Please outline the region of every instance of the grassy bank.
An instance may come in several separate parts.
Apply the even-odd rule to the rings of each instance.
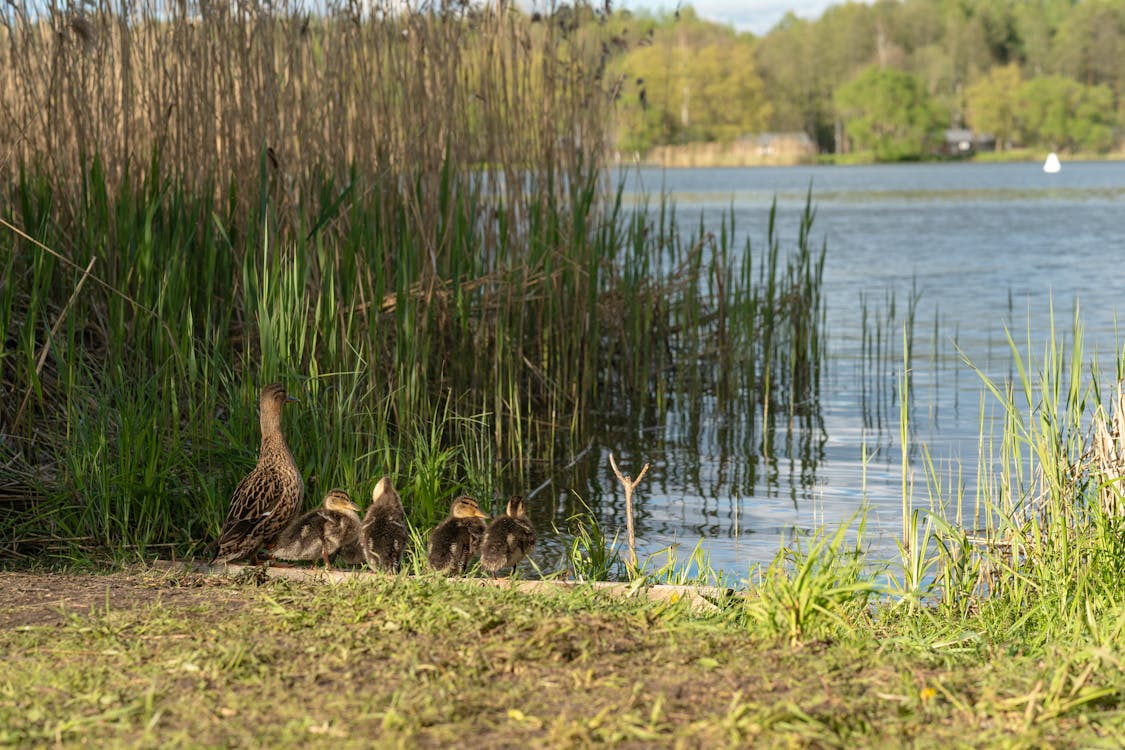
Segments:
[[[529,596],[443,580],[375,577],[336,585],[253,581],[126,571],[110,575],[0,574],[6,591],[23,593],[6,607],[0,639],[9,664],[0,709],[1,741],[16,745],[185,746],[244,744],[364,746],[446,746],[469,739],[478,746],[580,747],[595,744],[678,747],[777,746],[908,746],[1111,747],[1125,738],[1118,692],[1120,673],[1106,659],[1076,662],[1070,650],[1027,648],[992,638],[983,613],[952,634],[932,613],[908,618],[883,614],[850,632],[834,626],[832,634],[794,649],[760,628],[739,602],[705,616],[675,605],[608,599],[585,592]]]

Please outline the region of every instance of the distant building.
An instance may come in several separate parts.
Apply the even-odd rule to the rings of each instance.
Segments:
[[[940,153],[945,156],[954,158],[967,157],[979,152],[995,150],[995,137],[990,134],[975,134],[972,130],[964,128],[946,129],[943,135],[943,140]]]
[[[814,163],[818,152],[815,142],[803,132],[750,133],[739,137],[732,142],[699,142],[655,147],[642,156],[634,155],[640,162],[667,167],[730,167],[788,165]],[[618,153],[618,161],[625,157]]]
[[[802,131],[793,131],[789,132],[769,132],[744,135],[739,139],[739,143],[755,146],[760,157],[767,159],[785,157],[808,157],[817,155],[817,147],[808,134]]]

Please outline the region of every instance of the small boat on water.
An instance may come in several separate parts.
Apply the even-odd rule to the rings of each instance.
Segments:
[[[1043,170],[1045,173],[1052,174],[1059,172],[1061,168],[1061,164],[1057,155],[1054,151],[1048,154],[1048,155],[1043,165]]]

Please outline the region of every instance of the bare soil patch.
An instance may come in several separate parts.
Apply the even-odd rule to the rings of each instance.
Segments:
[[[61,573],[0,572],[0,629],[28,626],[58,624],[73,615],[87,615],[97,611],[136,609],[159,603],[172,607],[185,607],[204,603],[237,609],[244,605],[242,598],[230,588],[230,582],[216,577],[196,574],[181,575],[125,574],[106,575]]]

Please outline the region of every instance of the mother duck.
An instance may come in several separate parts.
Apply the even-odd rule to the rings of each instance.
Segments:
[[[261,441],[258,461],[254,469],[240,481],[233,492],[227,516],[220,533],[212,563],[225,563],[256,556],[261,547],[271,545],[280,533],[298,516],[304,497],[304,484],[281,430],[281,416],[284,405],[298,400],[288,395],[282,384],[274,383],[262,388],[259,402]]]

